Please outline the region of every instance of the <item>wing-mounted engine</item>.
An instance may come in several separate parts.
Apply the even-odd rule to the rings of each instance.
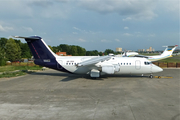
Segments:
[[[95,78],[100,77],[100,71],[95,69],[92,69],[90,73],[90,76]]]
[[[92,77],[96,77],[94,78],[100,77],[100,74],[113,74],[120,71],[120,65],[118,64],[105,64],[107,65],[102,65],[97,68],[98,69],[92,69],[90,72],[90,76]]]
[[[114,66],[113,65],[110,65],[106,66],[102,66],[101,70],[102,68],[102,72],[106,73],[107,74],[114,74],[115,70],[114,71]]]
[[[101,68],[101,72],[108,74],[113,74],[120,71],[120,65],[118,64],[112,64],[110,65],[102,65]]]

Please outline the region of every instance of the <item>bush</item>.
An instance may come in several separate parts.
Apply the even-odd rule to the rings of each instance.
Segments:
[[[5,66],[6,65],[6,61],[4,59],[0,59],[0,66]]]

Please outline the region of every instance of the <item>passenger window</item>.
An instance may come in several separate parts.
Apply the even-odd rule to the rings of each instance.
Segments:
[[[131,63],[128,64],[131,65]]]
[[[128,63],[127,64],[128,66]]]
[[[125,63],[124,64],[125,66]]]

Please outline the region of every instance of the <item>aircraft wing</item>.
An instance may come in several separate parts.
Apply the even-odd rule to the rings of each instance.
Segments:
[[[95,65],[96,63],[103,62],[103,61],[111,59],[112,56],[97,56],[97,57],[84,61],[78,64],[77,66],[82,66]]]

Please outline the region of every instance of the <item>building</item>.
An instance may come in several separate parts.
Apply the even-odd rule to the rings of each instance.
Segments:
[[[66,56],[67,55],[66,52],[56,52],[57,55],[62,56]]]
[[[145,50],[148,52],[154,52],[156,50],[151,47],[148,47],[150,48]]]
[[[138,49],[138,52],[145,52],[145,49]]]
[[[122,52],[122,48],[116,48],[116,52]]]
[[[62,56],[73,56],[71,55],[67,55],[66,52],[56,52],[57,55]]]

